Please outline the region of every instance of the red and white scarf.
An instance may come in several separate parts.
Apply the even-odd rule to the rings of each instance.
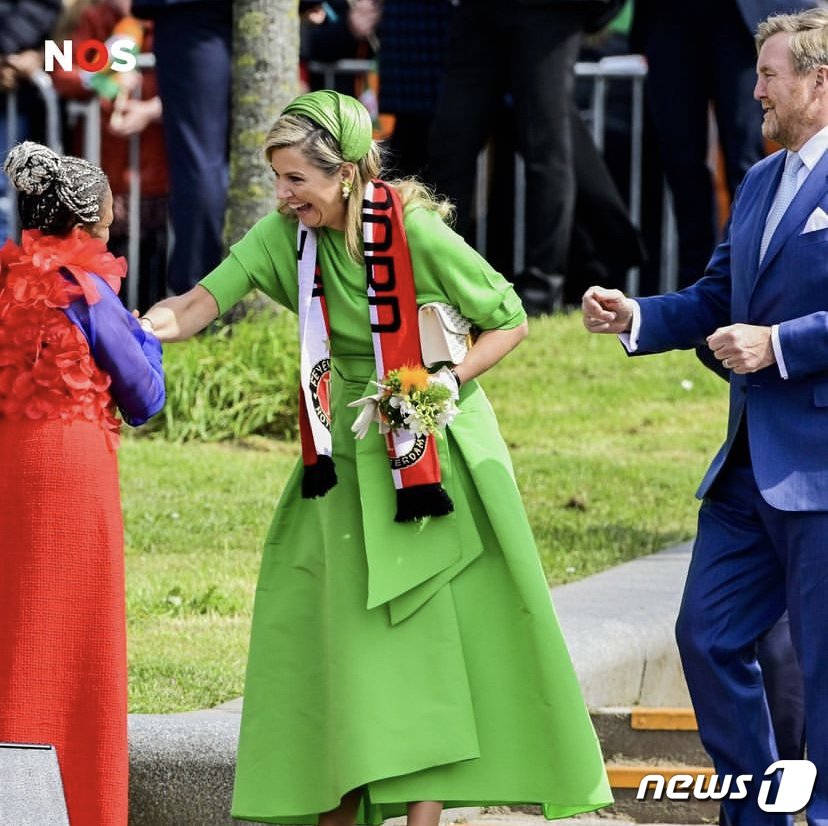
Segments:
[[[417,316],[416,294],[410,255],[403,225],[403,210],[395,190],[382,181],[376,180],[367,184],[362,214],[367,293],[377,375],[379,381],[391,370],[407,365],[422,365]],[[305,471],[301,493],[306,499],[324,495],[336,482],[331,439],[329,322],[317,260],[315,232],[300,223],[298,232],[299,324],[301,353],[300,430]],[[397,494],[396,521],[409,521],[427,516],[445,515],[453,510],[453,504],[441,484],[439,458],[434,436],[415,435],[409,431],[399,430],[385,435],[391,473]]]

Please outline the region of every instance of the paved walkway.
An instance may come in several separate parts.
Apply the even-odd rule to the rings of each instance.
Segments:
[[[549,821],[540,816],[517,811],[511,811],[502,807],[494,807],[487,809],[474,808],[446,809],[440,822],[448,826],[506,826],[564,826],[633,826],[633,822],[599,812],[553,821]],[[404,826],[404,817],[386,821],[386,826]],[[635,822],[634,826],[647,826],[649,825]]]

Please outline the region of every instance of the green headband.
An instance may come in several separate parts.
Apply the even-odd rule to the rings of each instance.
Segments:
[[[321,90],[299,96],[284,109],[282,114],[297,114],[305,116],[328,131],[338,143],[344,159],[351,162],[358,162],[368,153],[372,142],[372,122],[367,109],[355,98],[330,90]]]

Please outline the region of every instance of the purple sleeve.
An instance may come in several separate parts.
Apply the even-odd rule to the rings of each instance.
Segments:
[[[95,363],[111,377],[111,393],[126,422],[133,426],[141,425],[161,410],[165,401],[165,392],[161,345],[155,337],[147,333],[124,307],[112,289],[99,276],[93,275],[101,300],[90,307],[83,298],[73,302],[65,311],[70,320],[80,328],[87,338]]]

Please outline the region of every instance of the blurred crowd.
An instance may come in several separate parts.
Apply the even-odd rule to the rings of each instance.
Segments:
[[[761,107],[751,98],[756,66],[752,34],[757,22],[783,5],[769,0],[707,0],[482,0],[299,0],[300,32],[299,84],[307,91],[329,85],[360,98],[375,118],[375,133],[385,139],[390,177],[416,175],[456,203],[456,230],[472,243],[481,238],[478,216],[486,214],[485,243],[488,260],[514,282],[530,314],[542,314],[576,302],[591,283],[624,288],[631,267],[639,270],[639,294],[659,292],[664,179],[669,186],[678,227],[678,286],[686,286],[699,278],[727,217],[728,202],[745,171],[768,150],[761,137]],[[140,267],[137,273],[139,306],[148,306],[166,294],[184,292],[220,261],[227,191],[233,0],[6,0],[0,2],[0,151],[16,140],[45,138],[43,101],[32,81],[43,65],[43,41],[131,40],[136,52],[154,53],[154,67],[125,72],[56,69],[50,76],[63,105],[62,136],[65,151],[83,156],[86,120],[70,118],[67,101],[101,100],[100,161],[111,182],[115,201],[111,249],[125,255],[129,238],[127,211],[131,171],[136,165],[129,138],[140,134]],[[643,171],[638,181],[630,181],[631,84],[612,83],[607,101],[604,152],[596,150],[587,124],[590,90],[575,78],[574,63],[627,53],[642,53],[648,62]],[[484,148],[488,182],[482,214],[476,185],[479,155]],[[631,185],[641,187],[641,215],[632,222],[627,206]],[[331,64],[349,60],[371,61],[357,71],[323,72]],[[8,235],[7,212],[0,208],[0,240]],[[798,0],[796,7],[812,6],[817,0]],[[7,105],[13,89],[15,110]]]

